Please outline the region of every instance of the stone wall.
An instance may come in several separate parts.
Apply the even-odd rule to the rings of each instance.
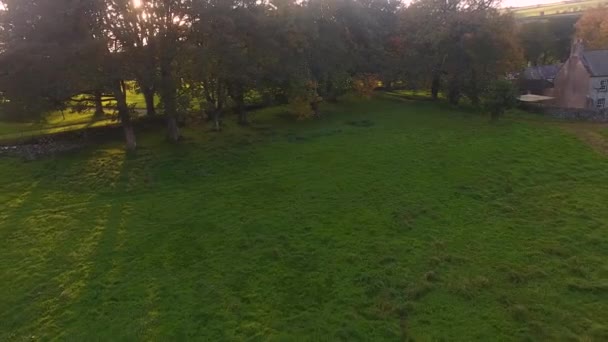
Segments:
[[[555,107],[541,107],[543,114],[562,120],[573,121],[603,122],[608,122],[608,109],[599,110],[591,109],[565,108]]]
[[[34,160],[49,156],[55,156],[67,152],[77,150],[85,146],[84,142],[54,141],[48,141],[50,142],[42,143],[28,144],[0,146],[0,157],[18,157],[27,160]]]

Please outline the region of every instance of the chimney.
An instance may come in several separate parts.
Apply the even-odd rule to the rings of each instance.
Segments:
[[[573,57],[577,57],[581,58],[584,52],[584,47],[583,40],[579,38],[575,38],[572,45],[571,50],[570,56]]]

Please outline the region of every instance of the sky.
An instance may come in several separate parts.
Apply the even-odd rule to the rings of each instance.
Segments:
[[[501,6],[504,7],[517,7],[534,5],[539,4],[545,4],[559,2],[564,1],[562,0],[503,0]]]

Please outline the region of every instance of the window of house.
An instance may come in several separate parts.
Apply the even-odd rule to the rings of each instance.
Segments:
[[[608,80],[601,80],[600,83],[600,91],[605,92],[607,92],[608,90]]]
[[[605,99],[603,98],[597,100],[597,108],[604,108],[605,106]]]

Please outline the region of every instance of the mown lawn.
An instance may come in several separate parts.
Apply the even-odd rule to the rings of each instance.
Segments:
[[[0,340],[309,340],[509,340],[607,340],[608,336],[608,159],[557,127],[508,120],[490,125],[485,118],[432,104],[380,99],[367,102],[355,100],[325,109],[326,117],[314,122],[289,122],[276,108],[255,114],[255,127],[241,130],[231,123],[221,135],[198,127],[186,131],[187,140],[177,147],[165,143],[161,132],[140,134],[140,149],[136,156],[125,156],[120,141],[55,159],[32,162],[0,159],[0,284]]]

